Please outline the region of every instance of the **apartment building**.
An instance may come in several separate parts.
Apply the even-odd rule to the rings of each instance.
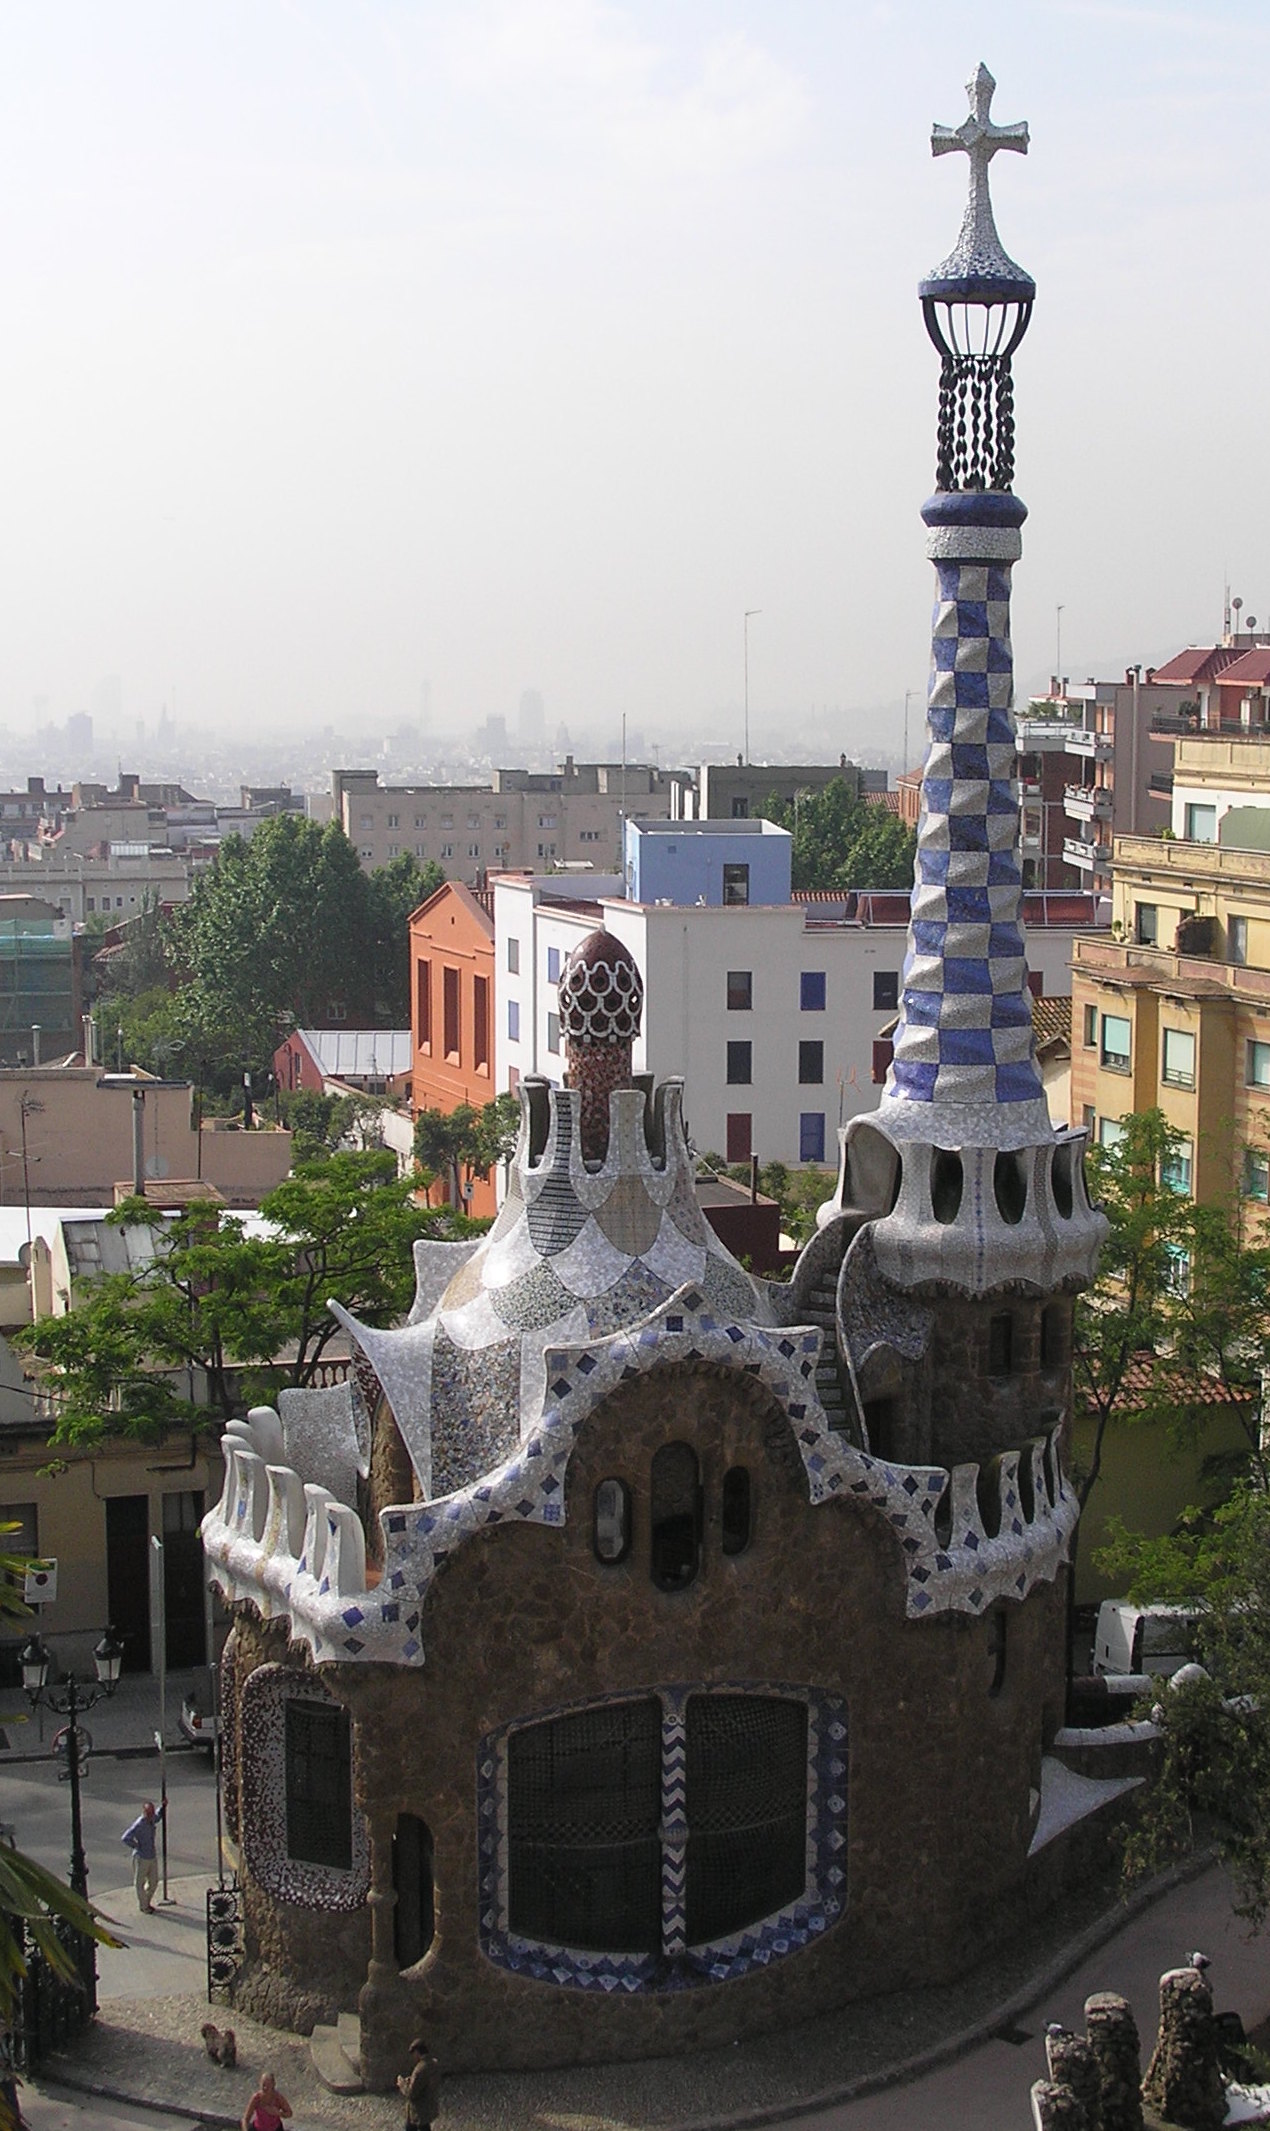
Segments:
[[[631,949],[645,982],[644,1021],[634,1054],[635,1071],[684,1077],[686,1114],[694,1144],[733,1161],[832,1162],[838,1124],[877,1105],[879,1091],[873,1080],[874,1044],[897,1010],[909,915],[909,896],[903,892],[811,897],[775,904],[638,903],[620,898],[620,881],[588,883],[589,896],[572,895],[559,879],[494,880],[495,1084],[500,1091],[535,1073],[560,1085],[564,1066],[556,988],[565,959],[587,932],[602,923]],[[1087,894],[1025,897],[1028,960],[1046,992],[1060,994],[1070,988],[1069,965],[1076,932],[1096,924],[1095,898]]]
[[[886,789],[887,773],[883,770],[865,770],[841,755],[836,764],[767,764],[748,762],[739,754],[734,762],[701,765],[698,773],[696,814],[700,819],[731,820],[758,817],[771,798],[790,805],[794,798],[821,791],[837,780],[844,782],[853,798]],[[681,797],[682,816],[687,819],[692,812],[686,791]]]
[[[1046,695],[1030,698],[1026,715],[1017,720],[1024,885],[1033,888],[1087,887],[1104,893],[1110,890],[1113,839],[1118,833],[1149,835],[1165,827],[1169,819],[1172,762],[1167,720],[1176,713],[1176,695],[1157,673],[1130,668],[1121,682],[1094,681],[1076,686],[1055,676]]]
[[[113,919],[136,913],[150,900],[168,904],[186,900],[190,890],[191,868],[186,859],[170,851],[142,847],[114,846],[107,858],[46,850],[44,857],[5,858],[0,848],[0,894],[31,893],[57,906],[60,915],[81,926],[88,917],[108,914]]]
[[[1176,1182],[1204,1202],[1226,1200],[1236,1191],[1265,1202],[1270,1173],[1261,1149],[1270,1146],[1270,731],[1219,725],[1177,739],[1172,835],[1162,838],[1117,838],[1112,938],[1077,941],[1073,971],[1073,1121],[1086,1120],[1104,1144],[1115,1141],[1126,1113],[1158,1105],[1183,1137]]]
[[[635,764],[576,764],[569,755],[559,772],[541,773],[513,768],[495,770],[490,786],[380,786],[376,770],[333,771],[334,812],[357,849],[364,868],[372,871],[404,853],[442,865],[447,875],[476,885],[490,869],[526,867],[542,872],[565,864],[607,870],[620,864],[622,820],[629,814],[666,818],[672,813],[671,795],[692,781],[688,775]]]
[[[25,893],[0,893],[0,1065],[26,1064],[68,1053],[80,1044],[80,966],[69,920],[48,899]]]
[[[412,1106],[416,1116],[425,1109],[438,1109],[448,1115],[464,1103],[480,1109],[493,1098],[494,930],[491,895],[448,880],[410,918]],[[492,1176],[474,1179],[470,1211],[477,1216],[497,1211],[496,1181]]]

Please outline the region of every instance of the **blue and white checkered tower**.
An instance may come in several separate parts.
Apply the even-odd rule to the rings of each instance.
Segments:
[[[1011,568],[1020,555],[1025,506],[1013,494],[1013,411],[1011,359],[1030,321],[1035,282],[1004,253],[994,224],[988,185],[988,162],[1001,148],[1027,152],[1027,125],[997,127],[988,116],[995,82],[981,64],[968,85],[971,114],[959,128],[934,127],[932,153],[965,152],[970,162],[970,197],[957,246],[919,287],[927,329],[942,358],[936,492],[922,510],[938,580],[915,881],[899,1021],[878,1121],[893,1140],[919,1140],[938,1147],[1019,1150],[1054,1138],[1035,1055],[1021,920],[1021,862],[1009,607]]]

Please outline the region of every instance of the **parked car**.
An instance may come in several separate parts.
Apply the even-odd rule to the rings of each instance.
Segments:
[[[192,1745],[205,1749],[211,1756],[215,1755],[219,1734],[219,1720],[216,1716],[204,1713],[198,1709],[195,1697],[191,1694],[185,1696],[182,1702],[179,1721],[182,1734]]]
[[[1126,1600],[1106,1600],[1099,1607],[1095,1636],[1093,1673],[1106,1677],[1169,1677],[1194,1657],[1197,1645],[1198,1605],[1157,1605],[1137,1606]]]

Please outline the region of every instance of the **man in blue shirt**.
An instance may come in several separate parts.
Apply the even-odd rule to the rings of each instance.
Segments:
[[[139,1908],[143,1914],[152,1914],[153,1899],[158,1883],[158,1868],[156,1856],[156,1830],[166,1811],[166,1802],[156,1811],[153,1801],[147,1800],[143,1805],[141,1814],[122,1835],[121,1841],[134,1852],[135,1884]]]

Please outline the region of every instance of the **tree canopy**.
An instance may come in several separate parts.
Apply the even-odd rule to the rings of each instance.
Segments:
[[[464,1103],[447,1113],[432,1107],[417,1114],[414,1132],[414,1157],[426,1177],[445,1176],[452,1205],[462,1203],[464,1180],[485,1174],[514,1151],[521,1119],[517,1097],[506,1092],[480,1108]]]
[[[786,802],[771,795],[758,812],[793,833],[792,885],[801,890],[907,889],[912,886],[916,840],[914,832],[886,808],[854,795],[844,779],[836,778],[827,786]]]
[[[128,1053],[123,1062],[187,1073],[201,1083],[227,1092],[248,1071],[263,1078],[279,1041],[294,1026],[327,1026],[335,1009],[353,1026],[409,1025],[408,914],[445,880],[440,868],[405,854],[367,875],[342,827],[286,813],[262,823],[250,839],[227,837],[213,866],[197,876],[189,900],[167,915],[147,909],[120,954],[100,963],[98,1021],[103,1056],[112,1059],[117,1046]]]
[[[415,1204],[412,1180],[398,1178],[391,1153],[343,1152],[302,1166],[262,1200],[267,1231],[249,1233],[244,1219],[199,1201],[169,1220],[138,1199],[128,1200],[107,1217],[112,1223],[150,1228],[155,1242],[152,1262],[96,1278],[69,1312],[22,1329],[13,1339],[39,1365],[57,1412],[53,1441],[83,1443],[114,1433],[153,1437],[174,1424],[223,1423],[250,1402],[253,1389],[272,1399],[280,1386],[312,1384],[340,1328],[326,1305],[332,1295],[367,1323],[390,1324],[405,1314],[414,1293],[413,1244],[418,1237],[479,1233],[487,1224]],[[206,1383],[207,1405],[191,1396],[190,1371]]]
[[[1267,1475],[1258,1427],[1261,1371],[1270,1365],[1270,1248],[1245,1236],[1240,1207],[1198,1206],[1183,1187],[1183,1140],[1158,1109],[1126,1116],[1117,1144],[1089,1149],[1089,1190],[1111,1224],[1095,1285],[1077,1301],[1074,1325],[1073,1384],[1075,1405],[1093,1417],[1093,1434],[1088,1464],[1075,1475],[1082,1509],[1099,1477],[1107,1427],[1122,1419],[1163,1421],[1178,1435],[1194,1434],[1198,1413],[1223,1404],[1241,1425],[1246,1445],[1241,1464]]]

